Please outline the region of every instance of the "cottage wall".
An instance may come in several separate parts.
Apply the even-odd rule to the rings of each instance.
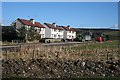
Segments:
[[[51,38],[51,29],[49,28],[45,25],[43,23],[43,26],[45,26],[45,38]]]
[[[18,20],[16,20],[16,29],[18,29],[22,27],[24,25]]]

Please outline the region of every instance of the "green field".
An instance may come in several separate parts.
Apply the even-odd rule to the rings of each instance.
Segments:
[[[90,49],[88,50],[93,49],[100,49],[113,48],[118,48],[119,46],[118,42],[119,41],[115,40],[110,42],[106,42],[98,43],[100,42],[93,43],[89,43],[81,44],[77,46],[73,46],[71,49],[79,50],[83,50]]]

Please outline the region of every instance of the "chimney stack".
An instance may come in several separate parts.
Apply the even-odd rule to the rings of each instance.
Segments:
[[[69,24],[67,27],[70,29],[70,28]]]
[[[56,27],[56,23],[52,23],[55,27]]]
[[[35,21],[34,19],[30,19],[30,23],[31,21],[34,25]]]

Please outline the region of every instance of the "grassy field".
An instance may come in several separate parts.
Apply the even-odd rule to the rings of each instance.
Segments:
[[[3,58],[6,59],[21,59],[19,58],[28,59],[34,58],[37,59],[42,59],[53,60],[57,59],[66,60],[87,60],[85,59],[94,60],[108,60],[110,58],[115,59],[117,59],[115,60],[120,59],[120,55],[118,53],[118,41],[114,41],[110,42],[106,42],[98,43],[100,42],[92,43],[85,43],[72,45],[60,46],[54,46],[44,47],[40,45],[38,46],[33,45],[29,46],[22,46],[20,50],[21,51],[16,52],[12,52],[6,51],[8,52],[3,52]]]
[[[119,44],[118,46],[118,41],[116,40],[117,41],[106,42],[98,43],[100,42],[93,43],[89,44],[91,43],[87,43],[82,45],[75,46],[75,48],[73,45],[72,49],[79,50],[83,50],[90,49],[88,50],[95,49],[100,49],[113,48],[118,48]]]

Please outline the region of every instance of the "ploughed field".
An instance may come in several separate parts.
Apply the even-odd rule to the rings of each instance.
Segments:
[[[118,41],[111,41],[113,42],[94,43],[87,43],[64,46],[54,46],[44,47],[39,45],[35,46],[36,45],[26,46],[22,46],[20,50],[15,52],[4,51],[2,57],[3,57],[2,64],[3,67],[2,72],[4,78],[13,77],[17,77],[43,78],[70,78],[89,77],[119,77],[120,73],[120,56],[118,51],[119,45],[118,46]]]
[[[28,60],[20,59],[18,60],[11,60],[3,61],[3,68],[4,66],[3,73],[3,78],[10,77],[21,77],[38,78],[74,78],[78,77],[76,78],[83,77],[119,77],[120,73],[120,60],[116,61],[106,61],[108,62],[100,61],[91,61],[87,60],[83,61],[77,60],[78,61],[68,60],[63,60],[65,61],[57,60],[49,60],[49,61],[41,59],[32,59]]]

